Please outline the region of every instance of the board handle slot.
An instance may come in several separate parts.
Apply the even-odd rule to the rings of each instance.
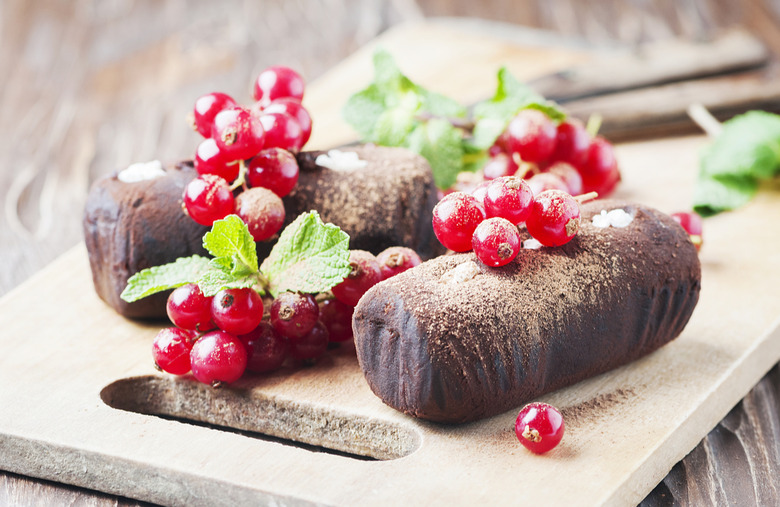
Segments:
[[[337,410],[309,403],[269,396],[260,392],[237,388],[214,389],[207,385],[185,379],[149,375],[119,379],[104,387],[100,393],[101,400],[111,408],[194,424],[297,447],[314,452],[324,452],[362,460],[391,460],[408,456],[420,447],[421,436],[416,428],[400,423]]]

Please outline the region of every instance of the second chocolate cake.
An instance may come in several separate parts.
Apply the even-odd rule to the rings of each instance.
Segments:
[[[411,415],[438,422],[461,423],[495,415],[520,405],[546,393],[623,365],[651,352],[678,336],[688,321],[699,297],[701,272],[697,253],[685,232],[673,219],[651,208],[621,202],[595,201],[582,207],[583,224],[580,232],[570,243],[558,248],[523,249],[514,262],[501,268],[487,268],[471,253],[439,257],[374,286],[363,296],[355,310],[353,324],[358,360],[370,387],[386,404]],[[621,210],[623,224],[603,227],[603,220],[590,221],[602,211]]]

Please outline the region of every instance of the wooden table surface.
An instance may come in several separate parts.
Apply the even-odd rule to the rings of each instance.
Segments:
[[[502,0],[475,2],[467,0],[347,0],[341,1],[273,0],[250,2],[91,0],[3,0],[0,4],[0,203],[3,211],[0,232],[0,297],[81,240],[80,219],[89,184],[101,175],[140,160],[175,160],[192,151],[198,139],[186,126],[183,116],[198,95],[215,89],[247,97],[252,78],[266,66],[283,63],[299,69],[310,81],[394,24],[429,16],[468,16],[540,28],[603,45],[631,45],[670,37],[707,38],[725,28],[743,25],[762,38],[773,53],[780,54],[780,4],[765,0],[738,2],[723,0],[650,1]],[[642,505],[779,505],[780,496],[780,367],[776,366],[647,497]],[[0,472],[0,505],[140,505],[137,501]],[[42,316],[57,309],[40,308]]]

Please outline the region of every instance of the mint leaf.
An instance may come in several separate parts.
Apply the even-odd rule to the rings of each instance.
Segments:
[[[401,146],[404,142],[404,140],[415,124],[415,112],[400,108],[386,109],[378,118],[371,136],[371,140],[378,144],[386,146]]]
[[[190,257],[179,258],[172,263],[145,269],[133,275],[128,281],[127,285],[120,296],[125,301],[130,303],[159,292],[175,288],[195,281],[210,269],[210,260],[204,257],[194,255]]]
[[[530,108],[540,110],[554,121],[563,121],[566,117],[565,113],[555,103],[548,101],[529,87],[519,82],[506,68],[502,67],[498,72],[496,91],[491,99],[478,103],[474,108],[475,125],[472,144],[477,147],[484,149],[488,149],[506,128],[510,121],[520,110]]]
[[[220,290],[234,288],[251,288],[259,283],[259,278],[257,273],[253,273],[243,276],[236,276],[224,271],[216,270],[206,271],[197,281],[197,284],[205,296],[210,297],[216,295]]]
[[[269,290],[274,297],[286,290],[310,293],[325,292],[343,280],[351,271],[349,264],[349,236],[334,225],[323,223],[315,210],[301,215],[282,232],[278,241],[260,267],[261,273],[267,278]]]
[[[701,152],[699,174],[694,194],[694,210],[703,216],[707,216],[741,207],[752,199],[757,191],[759,181],[780,174],[780,116],[762,111],[751,111],[724,122],[722,132]]]
[[[409,135],[407,141],[407,147],[428,159],[432,169],[436,185],[440,188],[448,188],[455,183],[457,175],[463,168],[463,161],[464,149],[462,145],[462,133],[449,122],[442,119],[433,119],[418,125]]]
[[[342,115],[345,121],[353,127],[362,138],[367,139],[373,134],[375,126],[379,118],[385,109],[383,94],[376,85],[372,85],[350,97],[342,110]]]
[[[210,254],[214,256],[219,268],[226,270],[231,274],[237,277],[245,276],[258,271],[258,262],[255,243],[245,223],[236,215],[229,215],[223,219],[215,221],[211,230],[204,235],[203,246]]]

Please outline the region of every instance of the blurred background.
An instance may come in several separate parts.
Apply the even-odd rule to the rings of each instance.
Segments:
[[[628,48],[639,52],[648,43],[676,39],[703,43],[737,27],[759,40],[768,53],[761,57],[763,89],[774,87],[774,58],[780,51],[780,1],[772,0],[321,0],[210,1],[204,0],[0,0],[0,260],[0,297],[81,240],[80,216],[90,183],[101,176],[133,162],[157,159],[168,161],[190,157],[198,140],[183,120],[197,96],[210,91],[225,91],[240,100],[248,100],[253,77],[270,65],[283,64],[297,69],[311,82],[371,40],[396,25],[432,17],[454,17],[497,22],[496,33],[515,33],[584,48]],[[685,502],[694,489],[708,492],[716,504],[724,487],[757,487],[757,471],[741,469],[729,476],[729,455],[718,455],[717,435],[709,437],[646,500],[647,506]],[[7,474],[0,474],[0,504],[135,505],[132,501]],[[776,367],[765,381],[768,393],[750,394],[764,404],[766,396],[777,396],[779,375]],[[738,411],[712,432],[725,431],[736,434],[728,420],[743,420]],[[778,469],[777,458],[768,460],[762,476]],[[761,442],[742,442],[738,445],[761,447]],[[722,474],[713,482],[712,471]]]

